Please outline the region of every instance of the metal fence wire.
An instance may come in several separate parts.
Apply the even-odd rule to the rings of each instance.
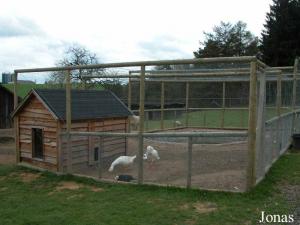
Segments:
[[[290,146],[292,134],[300,132],[300,77],[297,58],[293,67],[269,67],[254,57],[230,57],[219,58],[122,63],[81,66],[73,66],[65,68],[45,68],[22,70],[16,70],[15,73],[55,71],[66,71],[66,117],[60,137],[60,142],[56,164],[58,171],[67,172],[96,177],[102,180],[116,181],[121,180],[140,184],[145,183],[231,191],[243,191],[248,190],[262,180],[272,165]],[[92,74],[85,78],[103,83],[119,81],[118,86],[104,85],[105,88],[111,90],[133,114],[139,118],[137,123],[134,123],[131,116],[120,121],[117,115],[113,118],[95,118],[89,121],[73,121],[72,116],[76,109],[72,108],[71,83],[71,74],[73,70],[103,68],[106,73]],[[157,151],[159,158],[149,153],[151,148]]]

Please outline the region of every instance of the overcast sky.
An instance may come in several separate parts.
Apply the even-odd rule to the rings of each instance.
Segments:
[[[203,31],[210,32],[214,26],[218,25],[221,21],[234,23],[240,20],[247,23],[249,30],[257,36],[260,36],[267,13],[272,0],[211,0],[207,1],[201,0],[125,0],[109,0],[105,1],[95,0],[74,1],[52,0],[25,0],[0,0],[0,72],[11,72],[17,68],[44,67],[52,66],[62,57],[65,47],[73,43],[77,43],[86,47],[97,54],[101,62],[112,62],[150,60],[193,58],[193,52],[199,48],[199,41],[203,41]],[[35,76],[30,77],[40,82],[44,80]]]

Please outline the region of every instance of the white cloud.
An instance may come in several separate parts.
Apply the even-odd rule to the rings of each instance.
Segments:
[[[103,1],[95,0],[76,1],[50,0],[39,1],[33,0],[22,1],[16,0],[0,0],[0,53],[0,72],[11,71],[17,68],[21,68],[53,66],[57,60],[61,58],[65,46],[70,43],[76,42],[86,47],[97,54],[102,62],[123,61],[131,61],[157,59],[188,58],[193,57],[193,53],[199,46],[199,42],[203,37],[203,31],[211,31],[213,26],[219,24],[221,20],[234,23],[240,20],[247,23],[249,28],[255,35],[259,36],[265,20],[266,13],[272,0],[263,1],[259,0],[232,0],[224,1],[212,0],[208,1],[190,0],[181,1],[177,0],[154,0],[150,1],[142,0],[130,0],[126,1],[118,0]]]

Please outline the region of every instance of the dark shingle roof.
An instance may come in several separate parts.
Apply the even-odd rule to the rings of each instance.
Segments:
[[[109,91],[89,90],[71,90],[71,104],[72,112],[71,114],[72,120],[93,119],[105,118],[120,117],[126,117],[132,115],[132,112],[123,104],[119,98]],[[66,91],[63,89],[34,89],[33,91],[39,95],[44,102],[57,117],[61,120],[65,120],[66,108]]]

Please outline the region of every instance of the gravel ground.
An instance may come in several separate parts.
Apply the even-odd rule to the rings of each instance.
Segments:
[[[197,188],[240,191],[245,191],[246,174],[247,143],[231,143],[233,144],[193,144],[192,176],[192,187]],[[153,140],[144,139],[144,150],[149,145],[157,149],[160,156],[160,160],[156,161],[152,164],[148,161],[144,161],[144,182],[166,185],[179,186],[185,186],[187,174],[187,143],[162,142]],[[102,167],[102,174],[103,178],[113,180],[115,176],[122,174],[129,174],[136,178],[138,169],[137,164],[136,160],[134,164],[128,167],[117,167],[112,173],[108,172],[109,165]],[[129,138],[128,143],[128,156],[137,155],[138,143],[135,138]],[[97,176],[97,170],[91,169],[81,168],[78,173],[84,174],[92,176]]]
[[[288,223],[286,224],[295,225],[300,225],[300,185],[282,185],[284,186],[280,187],[281,190],[288,202],[291,206],[292,206],[293,210],[290,214],[294,215],[294,223]]]

